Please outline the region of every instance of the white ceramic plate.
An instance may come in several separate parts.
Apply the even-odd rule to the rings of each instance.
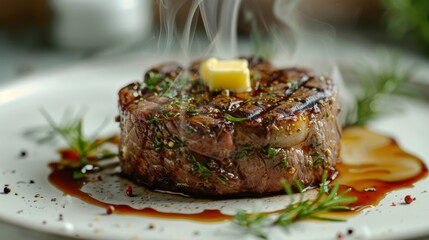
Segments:
[[[211,239],[221,239],[254,238],[247,235],[243,238],[243,232],[231,222],[213,223],[203,223],[186,220],[172,220],[126,215],[104,215],[105,209],[88,204],[74,197],[66,196],[49,183],[47,178],[50,172],[47,164],[57,159],[56,147],[51,145],[38,145],[23,136],[23,130],[46,123],[39,111],[40,107],[47,109],[57,120],[66,108],[86,108],[85,129],[88,133],[106,118],[112,119],[116,114],[116,94],[119,88],[131,81],[139,79],[143,71],[143,66],[151,66],[150,57],[145,60],[102,62],[90,63],[59,71],[32,76],[0,85],[0,185],[8,184],[13,191],[8,194],[0,194],[0,220],[4,223],[40,232],[73,237],[111,239],[188,239],[192,238]],[[343,233],[348,229],[353,229],[354,233],[346,238],[369,239],[391,239],[429,235],[429,177],[417,183],[414,187],[393,192],[387,195],[378,206],[366,210],[342,223],[304,221],[293,225],[287,233],[274,227],[270,234],[271,239],[335,239],[338,233]],[[374,122],[370,127],[394,137],[405,150],[416,155],[429,163],[428,129],[429,103],[403,100],[403,111]],[[246,199],[222,201],[201,201],[179,198],[167,199],[168,195],[157,194],[157,200],[142,202],[141,205],[165,203],[162,210],[175,212],[179,211],[190,212],[200,211],[205,208],[213,209],[220,208],[226,213],[233,213],[239,208],[252,209],[255,203],[255,199]],[[278,209],[285,205],[285,197],[278,196],[260,200],[266,210]],[[411,194],[418,199],[411,205],[391,207],[390,202],[401,202],[405,194]],[[106,132],[118,132],[117,124],[111,123]],[[19,153],[24,149],[28,155],[21,159]],[[58,220],[61,213],[64,220]],[[114,202],[119,199],[109,199]]]

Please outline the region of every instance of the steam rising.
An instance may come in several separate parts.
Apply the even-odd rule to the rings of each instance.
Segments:
[[[258,12],[261,1],[253,0],[246,1],[242,7],[252,28],[251,37],[259,35],[264,45],[260,44],[252,52],[248,46],[243,52],[238,52],[237,39],[237,29],[241,0],[190,0],[188,8],[184,8],[186,1],[159,0],[161,24],[159,33],[158,48],[162,53],[169,54],[179,46],[187,61],[212,56],[223,58],[231,58],[241,54],[249,54],[261,53],[261,48],[268,46],[272,49],[270,54],[261,54],[278,61],[280,65],[301,65],[306,66],[326,74],[328,69],[332,67],[331,63],[320,65],[331,60],[330,52],[335,43],[335,30],[328,25],[303,16],[298,10],[299,0],[276,0],[273,5],[272,12],[274,21],[266,21],[266,13]],[[187,11],[187,20],[182,28],[176,27],[176,18],[179,11]],[[195,36],[198,24],[204,26],[205,36]],[[308,56],[317,51],[317,58]],[[244,41],[239,43],[249,46],[249,42]],[[324,60],[313,64],[319,58]],[[202,37],[207,41],[200,41]]]
[[[226,59],[235,57],[239,55],[261,55],[268,56],[277,66],[302,66],[314,70],[317,74],[331,76],[340,88],[340,100],[343,106],[343,123],[349,109],[354,109],[354,100],[346,89],[336,63],[332,55],[335,48],[335,31],[333,27],[304,15],[299,9],[299,0],[275,0],[272,9],[273,17],[272,21],[266,21],[267,16],[259,12],[261,1],[255,0],[249,0],[242,6],[246,18],[252,27],[251,37],[255,40],[259,38],[259,44],[253,47],[253,52],[248,42],[239,43],[247,46],[244,51],[239,52],[237,44],[237,25],[239,17],[241,0],[192,0],[189,8],[184,8],[186,1],[159,0],[159,13],[161,22],[158,45],[161,55],[168,56],[180,49],[181,57],[180,61],[185,65],[194,60],[213,56]],[[182,30],[176,26],[176,18],[179,12],[187,9],[187,18]],[[205,32],[205,36],[195,36],[198,24],[203,25]]]
[[[175,21],[179,10],[184,6],[185,1],[159,0],[160,10],[160,14],[161,26],[158,44],[158,49],[163,49],[164,54],[168,54],[177,43],[178,43],[189,62],[191,52],[201,51],[201,47],[198,49],[193,49],[193,42],[196,28],[201,14],[202,23],[203,23],[208,43],[206,47],[203,47],[202,55],[211,56],[216,56],[226,58],[231,58],[237,56],[237,22],[241,0],[236,0],[232,1],[226,0],[222,1],[212,0],[193,0],[189,9],[185,25],[180,34]],[[200,55],[196,57],[205,57]]]

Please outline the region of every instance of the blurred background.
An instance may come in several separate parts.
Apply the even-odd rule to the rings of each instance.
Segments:
[[[158,47],[161,40],[169,30],[165,23],[169,21],[178,29],[182,29],[187,23],[187,17],[193,6],[193,0],[176,1],[160,0],[41,0],[0,0],[0,81],[48,69],[58,68],[92,59],[122,57],[134,52],[150,50]],[[360,48],[370,52],[378,46],[386,46],[408,53],[423,62],[429,55],[429,1],[425,0],[302,0],[300,1],[285,1],[296,4],[298,11],[308,19],[325,25],[336,39],[339,57],[353,57],[353,52]],[[237,27],[239,41],[253,41],[261,38],[255,38],[255,26],[259,27],[259,35],[269,35],[270,27],[277,24],[273,12],[274,0],[261,1],[255,0],[243,0],[240,6]],[[195,35],[206,35],[200,14],[193,21],[192,30]],[[174,5],[175,9],[166,9]],[[254,14],[249,16],[248,11]]]

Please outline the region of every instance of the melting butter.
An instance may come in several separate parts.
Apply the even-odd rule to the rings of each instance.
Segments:
[[[242,59],[226,60],[218,60],[214,58],[210,58],[205,61],[201,63],[200,70],[200,74],[205,84],[209,86],[210,90],[222,90],[227,89],[236,92],[243,92],[251,90],[250,75],[248,64],[247,60]]]

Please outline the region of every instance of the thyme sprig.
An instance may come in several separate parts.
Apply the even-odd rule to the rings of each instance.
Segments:
[[[74,117],[76,118],[68,118],[69,120],[60,124],[54,121],[47,111],[41,108],[41,112],[47,121],[49,125],[48,127],[33,129],[24,133],[26,135],[34,139],[39,143],[44,143],[52,141],[58,136],[62,138],[66,143],[68,148],[77,155],[80,164],[78,168],[83,169],[87,166],[90,160],[100,160],[112,158],[118,155],[117,154],[102,147],[107,143],[114,141],[117,135],[105,138],[98,138],[97,136],[104,126],[106,124],[102,124],[97,130],[93,136],[89,138],[85,137],[83,131],[83,123],[82,118]],[[80,178],[84,177],[81,171],[76,171],[74,175],[75,178]]]
[[[293,197],[290,204],[278,215],[273,219],[270,215],[259,212],[248,214],[244,210],[240,210],[235,214],[234,222],[245,229],[250,234],[254,235],[263,239],[267,239],[267,228],[275,226],[278,226],[286,230],[295,222],[305,219],[315,219],[325,221],[345,221],[342,219],[319,216],[320,214],[335,211],[348,211],[352,209],[347,205],[356,201],[357,197],[350,197],[346,196],[350,189],[347,190],[338,194],[339,186],[337,182],[330,190],[327,181],[327,172],[325,171],[323,175],[318,194],[315,199],[310,199],[304,200],[303,187],[299,181],[295,179],[294,183],[300,192],[300,198],[299,202],[293,203]],[[289,196],[293,195],[292,187],[287,182],[283,181],[282,183],[286,192]]]

